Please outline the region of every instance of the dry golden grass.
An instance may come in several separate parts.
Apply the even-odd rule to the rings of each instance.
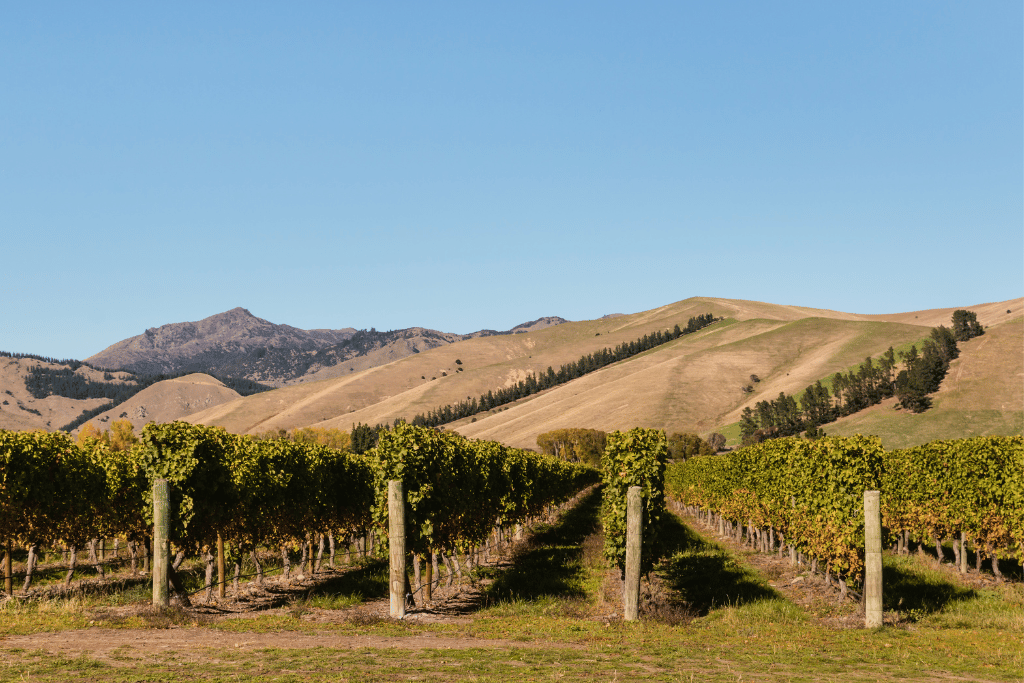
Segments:
[[[57,369],[64,366],[31,359],[18,359],[2,357],[0,361],[0,403],[0,429],[23,431],[36,430],[54,431],[76,418],[84,411],[96,408],[106,403],[106,399],[93,399],[77,400],[56,396],[35,400],[26,388],[25,379],[30,369],[36,366]],[[77,373],[90,379],[101,380],[103,374],[82,366]],[[31,411],[38,411],[38,415]]]
[[[183,419],[192,414],[240,398],[239,394],[211,376],[201,373],[194,373],[178,378],[161,381],[145,389],[126,401],[90,420],[94,424],[102,429],[108,428],[111,423],[119,419],[129,419],[137,433],[149,422],[163,423]]]
[[[694,298],[645,312],[606,319],[569,323],[525,334],[473,339],[426,351],[383,366],[319,382],[302,383],[223,404],[189,418],[196,422],[221,425],[234,432],[250,433],[312,425],[349,430],[354,423],[389,423],[512,384],[532,372],[540,373],[596,351],[686,323],[689,318],[709,311],[728,320],[659,348],[503,408],[451,425],[466,436],[492,439],[522,447],[535,447],[537,434],[560,427],[581,427],[611,430],[641,426],[706,433],[738,420],[741,409],[783,392],[795,395],[811,383],[862,362],[866,356],[926,338],[934,320],[948,324],[953,309],[883,316],[863,315],[725,299]],[[965,401],[981,404],[990,399],[969,397],[996,392],[988,377],[1005,373],[1021,355],[1007,356],[1012,339],[971,361],[971,344],[983,348],[984,341],[965,345],[966,369],[958,370],[963,396],[938,397],[937,410],[945,401],[954,415]],[[974,307],[982,321],[995,320],[1008,309],[1020,310],[1024,299]],[[985,424],[1006,421],[1021,404],[1019,392],[1015,403],[1008,398],[995,408],[999,417]],[[762,380],[749,395],[740,390],[754,373]],[[1012,398],[1013,384],[998,391]]]

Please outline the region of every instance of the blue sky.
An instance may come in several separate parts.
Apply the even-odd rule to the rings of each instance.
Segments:
[[[152,326],[201,318],[241,305],[267,320],[307,328],[424,326],[454,332],[504,328],[548,314],[575,320],[644,310],[699,294],[872,313],[967,305],[1024,294],[1024,23],[1021,2],[956,3],[931,1],[893,3],[315,3],[5,3],[0,32],[0,219],[5,253],[0,349],[81,359]]]

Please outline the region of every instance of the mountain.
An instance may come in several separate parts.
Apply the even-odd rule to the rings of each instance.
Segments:
[[[280,381],[281,377],[288,374],[287,368],[305,367],[301,360],[296,364],[295,357],[309,355],[351,339],[358,332],[351,328],[339,330],[304,330],[285,325],[278,325],[252,315],[248,310],[239,307],[195,322],[173,323],[146,330],[143,334],[121,341],[85,360],[96,367],[125,369],[144,374],[168,374],[186,371],[217,371],[224,375],[244,377],[258,381]]]
[[[76,428],[87,419],[101,425],[125,417],[139,427],[150,421],[171,421],[251,393],[267,389],[254,382],[282,385],[349,375],[466,339],[519,334],[564,323],[564,318],[544,317],[503,332],[484,330],[467,335],[445,333],[418,327],[386,332],[348,328],[307,330],[272,323],[257,317],[241,307],[197,321],[164,325],[116,344],[82,362],[0,353],[0,429],[18,430]]]
[[[350,328],[306,330],[272,323],[257,317],[244,308],[237,308],[195,322],[173,323],[146,330],[144,334],[121,341],[85,360],[96,367],[125,369],[148,374],[212,373],[226,377],[240,377],[275,386],[342,376],[386,364],[404,357],[471,338],[508,335],[541,329],[567,322],[557,317],[541,318],[504,332],[485,330],[469,334],[452,334],[419,327],[383,332]]]
[[[468,437],[493,439],[521,447],[536,447],[537,434],[561,427],[586,427],[609,431],[637,426],[703,433],[722,431],[735,439],[740,411],[784,392],[793,396],[817,380],[857,366],[867,357],[921,342],[937,324],[949,325],[954,308],[883,315],[865,315],[749,301],[696,297],[645,312],[577,322],[512,335],[475,337],[413,354],[390,363],[322,381],[284,387],[216,406],[188,418],[202,424],[217,424],[237,433],[251,433],[313,425],[349,430],[355,423],[389,423],[481,395],[605,349],[686,324],[690,317],[710,313],[723,320],[700,331],[524,399],[448,425]],[[971,384],[963,374],[959,396],[942,385],[949,398],[937,397],[935,406],[955,415],[973,405],[993,412],[980,429],[987,433],[1015,433],[1024,426],[1024,360],[1018,350],[1024,345],[1023,299],[967,307],[989,328],[986,335],[965,343],[959,364],[974,368]],[[965,424],[890,409],[881,418],[890,434],[900,434],[903,425],[926,424],[912,433],[917,440],[965,434]],[[753,373],[761,379],[751,393],[742,390]],[[844,428],[838,423],[824,426],[828,433]]]

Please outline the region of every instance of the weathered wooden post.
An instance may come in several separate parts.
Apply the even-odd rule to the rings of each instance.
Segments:
[[[4,589],[8,596],[13,596],[13,584],[12,561],[12,544],[9,538],[6,544],[6,551],[4,561],[4,573],[5,585]]]
[[[423,587],[423,603],[427,605],[432,599],[433,563],[436,563],[436,557],[431,553],[433,557],[427,556],[424,557],[424,567],[425,583]]]
[[[404,618],[406,601],[405,590],[406,583],[404,494],[402,481],[391,479],[388,483],[389,548],[389,557],[390,571],[389,575],[390,597],[390,617],[400,619]]]
[[[221,535],[218,531],[217,542],[217,556],[218,578],[218,598],[226,598],[226,568],[224,543]]]
[[[168,588],[170,511],[169,486],[167,479],[159,478],[153,484],[154,525],[153,560],[152,564],[153,590],[152,604],[157,607],[169,607],[169,592]]]
[[[865,628],[881,628],[883,621],[882,596],[883,592],[882,573],[882,538],[880,512],[880,491],[864,491],[865,527],[865,580],[864,587],[865,609]]]
[[[624,609],[624,619],[628,621],[638,620],[641,558],[642,501],[641,486],[630,486],[627,493],[627,526],[625,564]]]

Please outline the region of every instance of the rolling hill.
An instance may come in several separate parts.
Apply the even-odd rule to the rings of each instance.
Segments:
[[[201,373],[196,373],[162,381],[141,391],[122,403],[90,420],[96,426],[102,430],[108,429],[111,422],[121,419],[131,420],[136,433],[149,422],[163,423],[183,419],[193,414],[217,405],[240,398],[239,394],[215,378]]]
[[[0,357],[0,428],[21,431],[36,430],[55,431],[73,420],[86,411],[97,408],[109,402],[104,398],[75,399],[54,395],[37,400],[27,388],[25,380],[32,367],[41,367],[56,370],[66,369],[66,365],[27,358]],[[95,382],[120,382],[122,379],[104,380],[102,372],[83,366],[75,370],[76,374]]]
[[[514,446],[535,447],[537,434],[559,427],[583,427],[610,430],[641,426],[706,433],[736,422],[743,408],[782,392],[794,395],[813,382],[861,363],[865,357],[923,340],[934,325],[949,323],[954,308],[886,315],[865,315],[746,301],[696,297],[645,312],[563,324],[522,334],[472,338],[414,354],[381,366],[322,381],[307,382],[224,403],[189,417],[196,422],[221,425],[234,432],[251,433],[313,425],[349,429],[356,423],[388,423],[500,388],[602,349],[685,324],[690,317],[708,312],[725,319],[700,331],[512,404],[448,425],[466,436],[499,440]],[[935,416],[912,437],[920,440],[961,435],[967,427],[950,416],[959,414],[985,416],[977,428],[989,434],[1019,431],[1024,413],[1024,327],[1021,316],[1023,299],[965,307],[976,312],[990,333],[965,344],[959,364],[952,368],[947,385],[959,375],[959,382],[936,399]],[[878,406],[876,431],[901,431],[898,425],[919,416]],[[752,373],[760,376],[752,394],[741,391]],[[825,427],[830,434],[847,428],[846,422]],[[977,413],[962,413],[970,406],[977,406]],[[996,392],[993,377],[1002,378]]]

